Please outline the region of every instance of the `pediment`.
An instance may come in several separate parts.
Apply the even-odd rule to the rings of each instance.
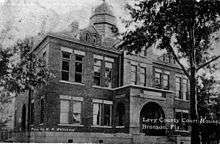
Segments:
[[[90,26],[86,28],[81,31],[81,33],[80,40],[90,44],[96,45],[100,45],[101,43],[101,37],[97,31],[94,27],[95,26]]]

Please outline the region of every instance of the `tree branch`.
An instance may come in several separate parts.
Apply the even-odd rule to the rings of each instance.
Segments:
[[[203,64],[202,64],[199,66],[198,67],[196,70],[197,71],[204,67],[208,65],[212,62],[220,58],[220,54],[219,56],[217,56],[212,59],[208,61]]]
[[[170,45],[170,50],[173,56],[174,56],[174,60],[175,59],[182,69],[185,75],[189,78],[191,76],[189,74],[183,65],[179,60],[172,47]]]

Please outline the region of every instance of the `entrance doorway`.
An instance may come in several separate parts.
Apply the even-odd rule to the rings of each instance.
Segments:
[[[165,115],[161,106],[154,102],[150,102],[146,104],[145,104],[140,113],[140,123],[141,133],[145,133],[145,135],[156,136],[161,136],[165,135],[166,127],[165,129],[165,124],[163,120],[165,119]]]

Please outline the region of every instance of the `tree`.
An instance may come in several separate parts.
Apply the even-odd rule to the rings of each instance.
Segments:
[[[198,112],[201,119],[205,120],[209,120],[212,122],[210,123],[201,123],[199,128],[200,128],[201,137],[201,141],[204,143],[209,143],[212,141],[218,141],[220,137],[219,138],[219,133],[220,125],[214,120],[218,120],[217,115],[216,106],[220,104],[217,100],[217,92],[215,88],[216,86],[216,82],[213,76],[207,76],[207,75],[205,72],[204,74],[197,76],[197,80],[201,83],[196,85],[198,85],[197,89],[198,97]]]
[[[33,42],[29,39],[25,39],[25,40],[17,42],[14,47],[15,52],[14,56],[16,57],[15,61],[18,61],[13,64],[11,72],[6,85],[8,90],[12,92],[15,92],[19,94],[26,91],[27,90],[33,90],[37,88],[39,88],[47,83],[52,74],[47,68],[43,57],[40,57],[35,54],[32,50],[33,50]]]
[[[49,80],[53,75],[47,68],[44,58],[38,56],[32,51],[34,47],[34,45],[31,39],[24,39],[26,40],[21,40],[17,42],[14,46],[6,50],[2,50],[1,56],[0,65],[3,69],[0,70],[0,75],[1,87],[4,91],[6,95],[2,95],[2,100],[4,97],[4,102],[3,100],[1,105],[6,104],[6,100],[13,94],[18,95],[24,92],[28,91],[28,129],[29,131],[30,115],[30,105],[31,97],[33,93],[34,89],[40,88],[45,85],[46,85]]]
[[[11,100],[12,100],[10,95],[8,95],[10,94],[1,90],[0,93],[0,130],[5,128],[6,125],[9,120],[11,120],[12,114],[10,111],[12,110],[12,108],[10,104],[11,104]]]
[[[0,120],[0,130],[2,127],[3,129],[5,125],[10,119],[11,113],[9,113],[10,105],[9,105],[11,101],[11,97],[8,92],[6,92],[3,88],[3,87],[5,83],[5,79],[9,73],[10,71],[10,59],[12,55],[12,53],[10,49],[2,49],[2,47],[0,47],[0,115],[1,113]]]
[[[216,56],[210,55],[211,46],[218,38],[216,34],[220,27],[219,17],[220,9],[220,1],[216,0],[197,0],[199,1],[193,0],[137,0],[132,3],[127,5],[127,8],[130,14],[131,18],[126,24],[127,30],[126,32],[122,34],[123,38],[120,47],[125,48],[129,51],[135,50],[140,51],[142,47],[148,48],[156,44],[156,48],[164,49],[172,55],[183,71],[185,75],[189,78],[190,86],[190,117],[194,120],[199,120],[197,104],[197,97],[196,90],[197,86],[196,77],[198,71],[207,66],[212,62],[219,58],[220,56]],[[198,123],[192,123],[191,139],[191,143],[195,144],[199,144],[200,142],[198,127]],[[181,63],[181,59],[186,59],[186,64]]]
[[[14,47],[15,53],[15,57],[17,57],[16,61],[19,61],[14,64],[13,64],[11,72],[9,77],[8,77],[6,85],[8,90],[17,94],[20,94],[26,91],[28,92],[28,120],[27,118],[28,126],[28,131],[30,131],[30,122],[31,116],[30,111],[30,106],[31,98],[35,89],[42,88],[42,86],[46,85],[49,80],[53,75],[52,74],[49,70],[46,65],[45,59],[46,58],[37,56],[33,51],[34,47],[34,45],[31,39],[25,39],[25,40],[17,42]]]

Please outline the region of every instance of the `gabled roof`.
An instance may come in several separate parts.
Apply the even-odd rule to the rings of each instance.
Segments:
[[[98,31],[96,29],[94,25],[90,24],[89,26],[81,30],[81,31],[85,31],[85,30],[91,33],[100,35]]]

